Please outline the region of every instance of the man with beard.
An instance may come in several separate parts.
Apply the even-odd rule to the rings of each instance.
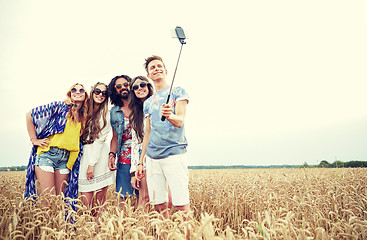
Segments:
[[[135,191],[131,184],[131,176],[130,172],[131,162],[131,144],[132,138],[131,131],[131,127],[129,123],[129,116],[132,110],[128,107],[129,103],[129,94],[131,79],[128,75],[122,75],[121,76],[117,76],[112,79],[108,86],[108,91],[111,103],[113,106],[110,112],[110,119],[113,132],[113,136],[111,140],[109,159],[109,163],[108,163],[110,170],[117,170],[116,177],[116,191],[120,197],[120,207],[122,207],[122,203],[127,194],[130,196],[134,196]]]

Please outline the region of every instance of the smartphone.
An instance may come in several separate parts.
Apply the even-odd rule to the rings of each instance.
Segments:
[[[186,39],[185,33],[184,32],[182,28],[178,26],[175,28],[175,30],[177,37],[177,38],[182,39]]]
[[[181,44],[185,44],[186,35],[185,35],[184,31],[181,27],[177,26],[174,30],[171,30],[171,34],[173,38],[178,38],[181,43]]]

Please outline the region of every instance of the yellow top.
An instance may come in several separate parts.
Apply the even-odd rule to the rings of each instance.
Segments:
[[[68,168],[71,169],[77,158],[79,153],[79,141],[80,137],[81,123],[76,123],[69,119],[68,119],[63,133],[61,133],[55,134],[49,137],[51,139],[49,143],[49,146],[44,148],[38,147],[37,152],[36,154],[40,154],[46,152],[50,150],[50,147],[59,147],[57,148],[68,150],[70,153],[67,165]]]

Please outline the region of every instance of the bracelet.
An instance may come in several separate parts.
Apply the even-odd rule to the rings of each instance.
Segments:
[[[116,153],[113,152],[109,152],[109,156],[110,155],[112,154],[116,159]]]
[[[30,140],[33,144],[33,142],[34,140],[38,138],[35,136],[33,137],[31,137]]]
[[[143,163],[138,163],[138,165],[136,166],[142,165],[143,167]]]

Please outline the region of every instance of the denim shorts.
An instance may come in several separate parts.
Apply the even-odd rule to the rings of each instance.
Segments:
[[[66,165],[68,161],[69,157],[69,151],[55,147],[50,147],[50,150],[46,152],[36,155],[35,162],[34,166],[38,166],[43,170],[49,172],[54,172],[54,170],[60,170],[60,174],[62,169],[64,173],[66,171],[63,169],[68,169]]]
[[[130,170],[131,164],[124,164],[118,163],[116,177],[116,191],[118,196],[120,192],[120,194],[124,196],[122,197],[127,197],[127,195],[132,196],[139,196],[139,191],[133,188],[131,184],[131,175]]]

